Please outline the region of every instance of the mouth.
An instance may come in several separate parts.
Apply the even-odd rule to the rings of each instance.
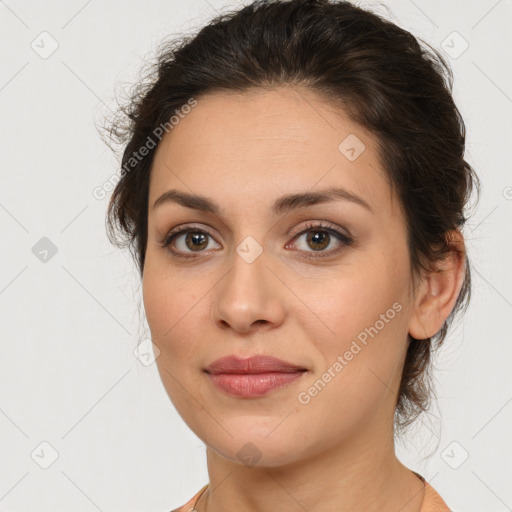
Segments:
[[[294,382],[301,378],[308,370],[302,366],[269,356],[257,355],[244,359],[235,356],[228,356],[217,360],[203,370],[217,389],[228,395],[240,398],[253,398],[260,397]]]
[[[240,398],[255,398],[264,396],[277,389],[286,386],[299,379],[308,371],[306,370],[296,370],[298,371],[236,374],[238,373],[216,373],[214,374],[206,372],[210,380],[216,388],[229,395]]]
[[[219,358],[204,369],[208,374],[257,374],[278,372],[279,373],[290,373],[307,370],[305,367],[270,356],[260,355],[255,355],[248,358],[240,358],[234,355]]]

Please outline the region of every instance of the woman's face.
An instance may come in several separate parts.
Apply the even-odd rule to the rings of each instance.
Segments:
[[[143,280],[144,303],[153,342],[161,352],[156,361],[162,381],[179,414],[200,439],[218,454],[240,464],[246,454],[261,465],[276,466],[297,461],[335,447],[372,442],[390,433],[411,317],[414,309],[405,221],[379,161],[375,137],[309,90],[280,88],[270,91],[257,90],[242,94],[214,93],[199,98],[196,106],[162,139],[155,156],[150,181],[147,248]],[[269,355],[306,369],[288,383],[259,396],[236,396],[216,386],[205,368],[217,359],[231,354],[243,359],[255,355]],[[205,211],[198,202],[186,205],[171,194],[154,208],[155,201],[170,190],[207,199],[217,211]],[[176,227],[193,230],[176,236],[167,248],[159,243]],[[325,194],[317,200],[283,199],[286,195]]]

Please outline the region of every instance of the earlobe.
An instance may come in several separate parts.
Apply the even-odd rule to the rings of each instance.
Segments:
[[[416,339],[425,339],[434,336],[441,328],[454,307],[463,283],[465,272],[465,250],[463,237],[460,232],[453,230],[448,233],[447,239],[451,249],[442,260],[436,262],[434,270],[424,276],[416,294],[413,313],[409,325],[409,335]]]

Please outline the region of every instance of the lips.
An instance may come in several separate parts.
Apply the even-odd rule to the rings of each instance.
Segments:
[[[258,355],[246,359],[242,359],[235,356],[230,356],[219,359],[212,363],[204,370],[210,380],[217,389],[230,396],[242,399],[252,399],[261,397],[301,379],[307,372],[306,368],[269,356]]]
[[[244,359],[233,356],[229,356],[218,359],[204,369],[208,373],[213,375],[220,374],[247,374],[286,373],[292,373],[306,371],[306,368],[270,356],[258,355]]]

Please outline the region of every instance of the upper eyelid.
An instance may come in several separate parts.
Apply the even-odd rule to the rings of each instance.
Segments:
[[[293,229],[291,235],[294,237],[303,233],[315,229],[322,230],[331,230],[338,233],[343,236],[347,238],[352,238],[352,236],[347,229],[329,221],[313,220],[314,221],[306,221],[306,224],[301,226],[301,228]],[[343,233],[344,230],[347,233]]]
[[[346,232],[346,237],[351,237],[350,231],[330,221],[322,220],[308,220],[299,228],[295,229],[294,228],[290,234],[294,236],[308,230],[316,228],[332,229],[336,231],[340,230]],[[213,236],[212,232],[210,231],[215,229],[207,225],[199,223],[182,223],[167,231],[165,237],[166,238],[173,234],[180,234],[185,231],[197,229],[199,231],[204,231]]]

